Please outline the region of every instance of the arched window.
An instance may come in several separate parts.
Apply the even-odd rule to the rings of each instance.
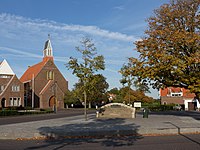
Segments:
[[[54,80],[54,72],[52,71],[47,71],[47,80]]]

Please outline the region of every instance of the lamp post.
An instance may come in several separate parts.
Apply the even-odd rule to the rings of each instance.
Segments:
[[[54,113],[57,113],[57,81],[54,81],[54,87],[53,85],[54,89]]]

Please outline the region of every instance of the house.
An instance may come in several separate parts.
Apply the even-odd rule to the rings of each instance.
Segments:
[[[160,89],[160,92],[161,104],[178,104],[182,106],[186,110],[193,110],[200,109],[200,105],[199,101],[195,99],[195,94],[190,92],[190,91],[184,88],[176,87],[168,87],[164,89]]]
[[[28,68],[25,72],[20,79],[20,80],[24,85],[24,105],[29,107],[36,108],[55,108],[55,107],[59,109],[64,108],[64,95],[68,88],[68,83],[63,76],[59,70],[56,66],[54,62],[53,52],[50,39],[48,39],[45,43],[45,44],[43,52],[43,60],[40,62],[32,66],[28,67]]]
[[[6,60],[5,59],[1,62],[0,63],[0,102],[1,100],[0,106],[1,108],[8,107],[13,107],[24,106],[24,99],[23,84],[17,77],[11,68]]]

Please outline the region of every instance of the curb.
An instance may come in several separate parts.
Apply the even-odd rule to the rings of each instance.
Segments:
[[[139,129],[138,131],[134,130],[113,130],[93,131],[84,131],[66,132],[62,132],[42,133],[35,133],[27,137],[27,136],[20,135],[8,136],[0,137],[0,139],[25,140],[37,140],[56,139],[78,139],[97,138],[105,138],[122,137],[133,136],[136,138],[138,138],[144,136],[167,136],[174,135],[193,134],[200,134],[200,128],[179,128],[181,129],[173,128],[169,128],[149,129],[141,128],[141,130]]]

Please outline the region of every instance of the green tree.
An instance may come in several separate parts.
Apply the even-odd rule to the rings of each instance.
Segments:
[[[120,93],[120,88],[119,90],[116,86],[115,88],[110,89],[112,90],[107,91],[107,97],[109,98],[109,102],[123,103],[124,99],[123,101],[123,98]]]
[[[199,100],[200,97],[200,14],[199,10],[200,0],[172,0],[169,4],[165,4],[155,11],[154,15],[148,19],[149,27],[145,32],[146,36],[140,40],[135,43],[137,51],[140,54],[138,59],[133,57],[129,59],[129,62],[133,64],[129,71],[132,76],[138,77],[139,81],[143,83],[150,83],[151,87],[159,89],[167,86],[182,87],[188,89],[192,92],[195,93]]]
[[[66,63],[67,68],[73,70],[73,74],[75,74],[83,84],[83,88],[84,102],[85,107],[84,112],[85,116],[85,120],[87,120],[87,90],[88,90],[87,88],[89,84],[89,80],[91,76],[92,76],[99,70],[104,70],[105,68],[104,56],[100,55],[97,56],[96,48],[92,42],[92,40],[86,37],[82,40],[80,41],[81,45],[80,47],[76,47],[76,50],[81,53],[82,57],[82,61],[78,61],[78,59],[76,58],[71,57],[67,65]]]
[[[114,87],[116,88],[113,88],[107,92],[111,94],[117,94],[115,95],[119,94],[119,92],[118,88]]]
[[[91,78],[90,83],[90,87],[87,88],[90,89],[90,102],[94,102],[99,103],[102,101],[107,101],[107,99],[106,92],[109,86],[110,85],[106,82],[106,78],[102,75],[100,74],[96,74],[98,75],[95,75]]]
[[[100,103],[102,101],[107,101],[107,99],[106,92],[109,86],[110,85],[106,82],[106,78],[103,75],[99,74],[91,76],[88,80],[90,82],[87,85],[87,89],[86,94],[88,95],[87,97],[87,101],[89,104],[89,108],[91,108],[91,103]],[[83,81],[82,83],[80,79],[79,82],[75,84],[75,91],[77,98],[78,96],[80,100],[83,100],[84,98],[83,91],[84,93],[83,84],[84,86]]]
[[[77,97],[75,95],[74,91],[70,91],[68,89],[65,93],[64,100],[64,104],[65,102],[67,109],[69,105],[74,104],[78,101]]]

